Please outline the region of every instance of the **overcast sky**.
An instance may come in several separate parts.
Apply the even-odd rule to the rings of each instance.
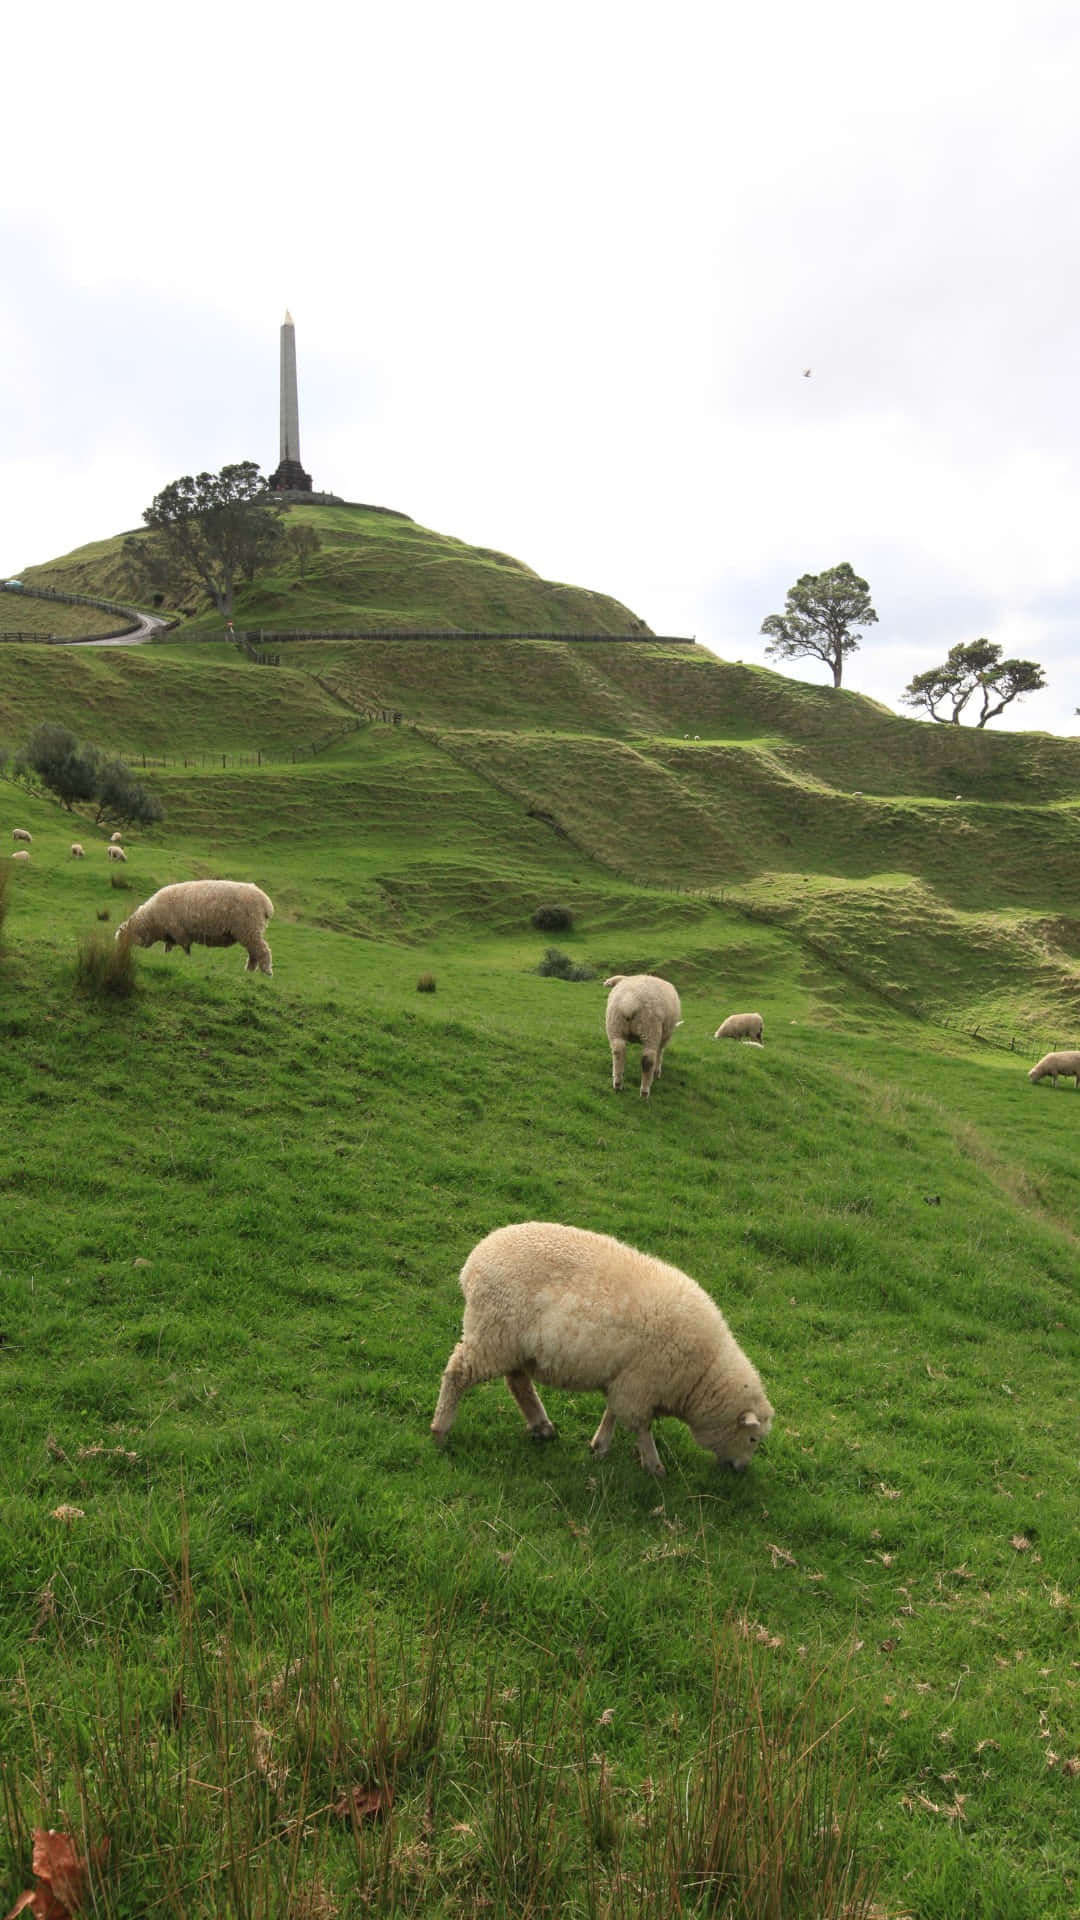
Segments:
[[[287,306],[296,321],[302,459],[317,487],[402,510],[433,529],[510,552],[546,576],[615,594],[660,633],[691,633],[726,659],[765,660],[759,628],[799,575],[847,561],[868,580],[877,615],[844,681],[895,708],[910,677],[980,635],[1044,666],[1050,685],[993,724],[1080,733],[1076,618],[1080,602],[1080,112],[1080,9],[1050,0],[910,0],[908,5],[595,0],[414,0],[411,6],[188,0],[181,9],[106,0],[96,8],[19,7],[5,25],[2,166],[0,569],[5,575],[138,524],[152,496],[177,475],[251,457],[269,473],[278,461],[278,330]],[[827,669],[808,660],[783,669],[824,684]]]

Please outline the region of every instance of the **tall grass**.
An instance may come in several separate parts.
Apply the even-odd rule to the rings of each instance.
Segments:
[[[32,1830],[46,1826],[75,1835],[92,1877],[94,1911],[110,1920],[148,1912],[205,1920],[227,1911],[261,1920],[299,1914],[469,1912],[647,1920],[700,1912],[746,1920],[855,1920],[868,1913],[877,1871],[857,1828],[860,1757],[838,1738],[846,1714],[844,1675],[785,1659],[742,1612],[703,1627],[694,1650],[711,1707],[703,1736],[657,1726],[650,1772],[628,1780],[604,1752],[605,1732],[589,1705],[589,1675],[538,1669],[526,1680],[465,1616],[463,1587],[452,1588],[417,1636],[393,1643],[376,1617],[348,1648],[337,1645],[324,1557],[322,1586],[296,1610],[283,1651],[260,1649],[239,1578],[200,1601],[186,1552],[168,1580],[167,1654],[160,1674],[129,1666],[121,1637],[109,1649],[110,1680],[92,1700],[80,1699],[59,1646],[52,1692],[32,1700],[24,1685],[18,1711],[29,1729],[29,1766],[0,1757],[0,1836],[29,1885]]]
[[[106,1001],[129,999],[137,989],[133,946],[129,938],[120,939],[92,931],[77,939],[74,978],[76,989],[90,998]]]

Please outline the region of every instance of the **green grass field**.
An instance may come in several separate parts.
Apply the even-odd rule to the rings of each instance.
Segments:
[[[0,835],[34,833],[28,864],[2,856],[0,1188],[0,1908],[30,1886],[33,1828],[70,1831],[92,1863],[94,1910],[113,1916],[465,1914],[1068,1920],[1080,1899],[1076,1143],[1080,1099],[1026,1081],[1031,1057],[970,1038],[975,1023],[1072,1044],[1078,921],[1069,912],[1080,745],[1036,736],[961,737],[766,674],[659,647],[298,643],[277,670],[255,668],[215,641],[108,654],[15,648],[0,694],[0,742],[12,749],[46,716],[134,758],[169,812],[111,871],[103,828],[0,779]],[[624,1433],[602,1465],[588,1455],[599,1397],[544,1393],[559,1439],[536,1449],[501,1382],[469,1394],[445,1454],[426,1430],[462,1311],[456,1272],[492,1226],[531,1217],[610,1231],[691,1271],[722,1305],[778,1408],[773,1434],[745,1479],[720,1470],[672,1419],[657,1423],[666,1480],[645,1476]],[[257,880],[275,899],[273,979],[244,976],[240,951],[138,952],[131,997],[95,992],[77,961],[160,883],[218,873]],[[685,1014],[650,1102],[611,1093],[603,976],[648,967],[676,981]],[[575,915],[557,944],[596,975],[583,983],[540,977],[535,908],[558,901]],[[752,1006],[765,1015],[765,1050],[713,1042],[721,1017]],[[369,702],[405,714],[310,750]]]

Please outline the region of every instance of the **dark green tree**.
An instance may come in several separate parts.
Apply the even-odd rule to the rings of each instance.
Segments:
[[[766,617],[760,631],[772,637],[765,653],[783,658],[817,657],[831,669],[834,688],[841,685],[844,659],[858,647],[859,637],[855,629],[876,623],[878,618],[870,601],[868,583],[855,574],[849,563],[842,563],[817,575],[802,575],[787,594],[784,613]]]
[[[306,575],[308,561],[321,549],[321,541],[315,529],[309,525],[302,524],[288,528],[284,536],[285,543],[290,551],[297,559],[301,578]]]
[[[271,559],[282,536],[278,512],[267,492],[256,462],[246,461],[223,467],[220,473],[181,477],[162,490],[142,514],[153,540],[135,538],[125,543],[125,555],[152,585],[182,597],[197,580],[224,618],[231,615],[235,586],[239,577],[250,581]]]
[[[93,746],[80,746],[73,733],[59,723],[45,722],[39,724],[15,758],[14,769],[17,776],[24,779],[31,774],[61,801],[69,812],[76,801],[85,802],[96,797],[103,756]]]
[[[122,760],[109,760],[98,748],[88,743],[79,744],[70,730],[58,723],[46,722],[38,725],[23,748],[16,754],[13,769],[18,778],[34,777],[70,811],[76,802],[95,804],[98,824],[104,817],[119,822],[146,824],[165,819],[164,805],[141,784]]]
[[[900,697],[906,704],[923,709],[940,724],[959,724],[962,713],[976,695],[981,706],[975,724],[980,729],[1017,698],[1046,687],[1044,672],[1037,662],[1002,658],[1002,648],[983,637],[973,642],[954,645],[943,665],[915,675]]]

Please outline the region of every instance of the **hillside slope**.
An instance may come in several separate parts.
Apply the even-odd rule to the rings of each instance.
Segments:
[[[610,596],[544,579],[513,557],[426,529],[406,516],[371,507],[294,504],[280,510],[287,530],[302,526],[316,533],[320,549],[302,562],[294,553],[283,554],[272,570],[237,588],[232,617],[236,627],[357,626],[375,629],[426,628],[496,631],[512,629],[564,633],[649,633],[646,623]],[[62,558],[24,569],[24,584],[112,598],[130,598],[140,590],[123,551],[127,534],[83,546]],[[221,633],[222,619],[205,594],[193,591],[179,612],[182,633]]]

